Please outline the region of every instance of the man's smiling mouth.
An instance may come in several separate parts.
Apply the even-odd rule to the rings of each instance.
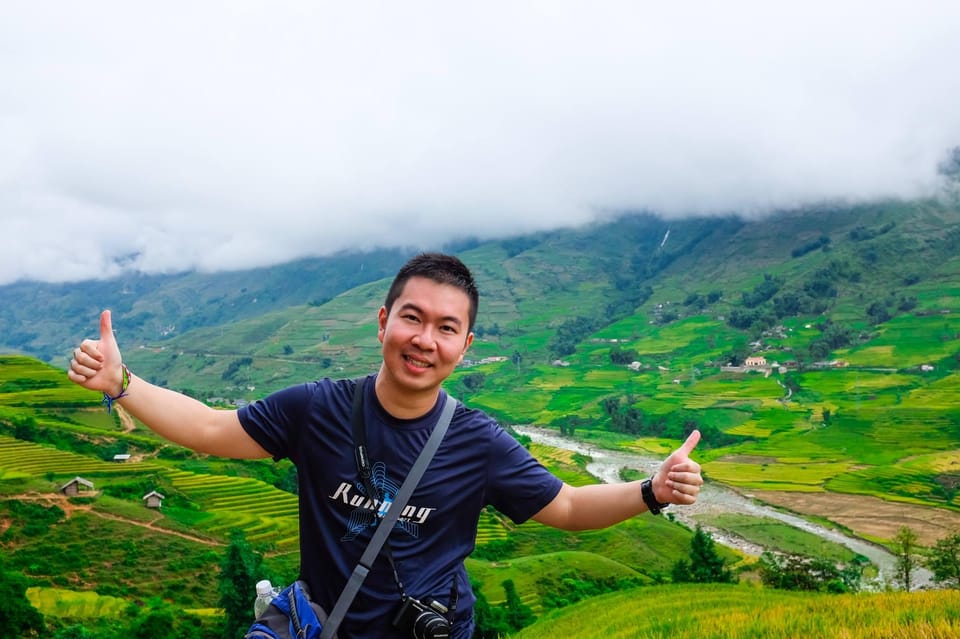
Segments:
[[[405,355],[404,358],[407,362],[417,367],[422,368],[427,368],[433,366],[430,362],[414,358],[408,355]]]

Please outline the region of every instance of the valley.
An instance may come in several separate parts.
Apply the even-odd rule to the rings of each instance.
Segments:
[[[724,485],[708,481],[702,489],[697,503],[691,506],[671,508],[669,514],[692,529],[701,524],[718,542],[751,556],[758,557],[766,550],[773,550],[713,526],[704,517],[731,513],[776,520],[846,547],[870,560],[880,571],[875,587],[881,589],[895,574],[896,556],[883,546],[844,532],[836,527],[829,527],[804,518],[805,515],[842,524],[855,534],[861,534],[876,538],[892,538],[899,526],[911,526],[927,539],[943,536],[945,530],[960,530],[960,515],[931,509],[900,507],[875,499],[844,495],[818,495],[819,500],[805,495],[764,492],[745,495]],[[579,453],[588,456],[587,471],[605,483],[621,482],[621,471],[625,468],[636,469],[646,476],[654,474],[661,459],[618,451],[601,449],[559,436],[555,432],[535,427],[515,426],[514,430],[538,443]],[[915,588],[926,588],[933,585],[931,571],[921,567],[915,573]],[[876,525],[877,521],[893,521],[895,528],[878,536]],[[925,523],[939,520],[940,525],[927,524],[935,530],[927,531]],[[852,520],[859,522],[863,527],[845,526]],[[813,507],[818,502],[825,507],[819,509]],[[710,468],[705,468],[708,477]]]

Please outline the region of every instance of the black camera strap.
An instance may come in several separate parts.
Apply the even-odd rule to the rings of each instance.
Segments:
[[[352,422],[356,461],[368,497],[378,509],[375,515],[379,521],[372,537],[322,629],[320,639],[332,639],[387,539],[401,513],[441,443],[456,409],[457,401],[448,395],[440,416],[430,436],[397,493],[392,503],[385,504],[374,487],[367,449],[365,422],[363,415],[364,390],[368,377],[361,377],[356,383],[353,399]],[[395,566],[394,575],[402,591]],[[392,554],[389,561],[393,567]]]

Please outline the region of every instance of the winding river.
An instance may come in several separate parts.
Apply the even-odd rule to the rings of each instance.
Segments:
[[[704,485],[696,504],[669,510],[677,520],[692,528],[697,525],[696,516],[706,514],[734,513],[774,519],[844,546],[868,559],[877,566],[880,573],[877,586],[881,588],[885,580],[891,580],[895,572],[895,556],[882,547],[806,520],[799,516],[784,512],[742,495],[720,484],[711,482]],[[662,459],[600,448],[561,436],[552,430],[528,426],[514,426],[514,430],[531,438],[534,442],[583,454],[591,458],[585,469],[604,483],[618,483],[620,470],[625,467],[635,468],[643,473],[654,474]],[[737,549],[749,555],[758,556],[766,549],[748,541],[703,524],[717,542]],[[926,568],[917,567],[911,577],[915,588],[932,586],[932,574]]]

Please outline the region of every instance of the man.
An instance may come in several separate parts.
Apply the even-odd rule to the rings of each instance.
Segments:
[[[667,459],[650,482],[571,487],[552,475],[486,414],[458,405],[446,436],[388,540],[397,575],[382,551],[339,630],[340,639],[411,636],[409,629],[392,627],[402,592],[420,600],[433,599],[452,609],[452,637],[466,639],[472,635],[474,598],[463,563],[474,548],[477,522],[482,509],[489,504],[519,523],[529,519],[568,531],[606,527],[664,504],[694,504],[702,482],[699,465],[688,457],[700,439],[697,431]],[[109,403],[115,401],[164,438],[202,453],[234,458],[288,457],[297,465],[300,488],[301,575],[315,600],[329,613],[370,538],[372,525],[357,512],[368,496],[358,478],[350,420],[355,380],[322,380],[284,389],[237,411],[216,410],[186,396],[152,385],[127,371],[114,337],[109,310],[101,313],[100,340],[84,340],[74,353],[67,376],[83,387],[103,392]],[[435,425],[447,394],[440,387],[471,346],[478,304],[478,291],[468,268],[454,256],[433,253],[417,255],[400,269],[378,314],[378,338],[383,347],[380,371],[367,379],[364,411],[375,489],[390,493],[400,485]]]

